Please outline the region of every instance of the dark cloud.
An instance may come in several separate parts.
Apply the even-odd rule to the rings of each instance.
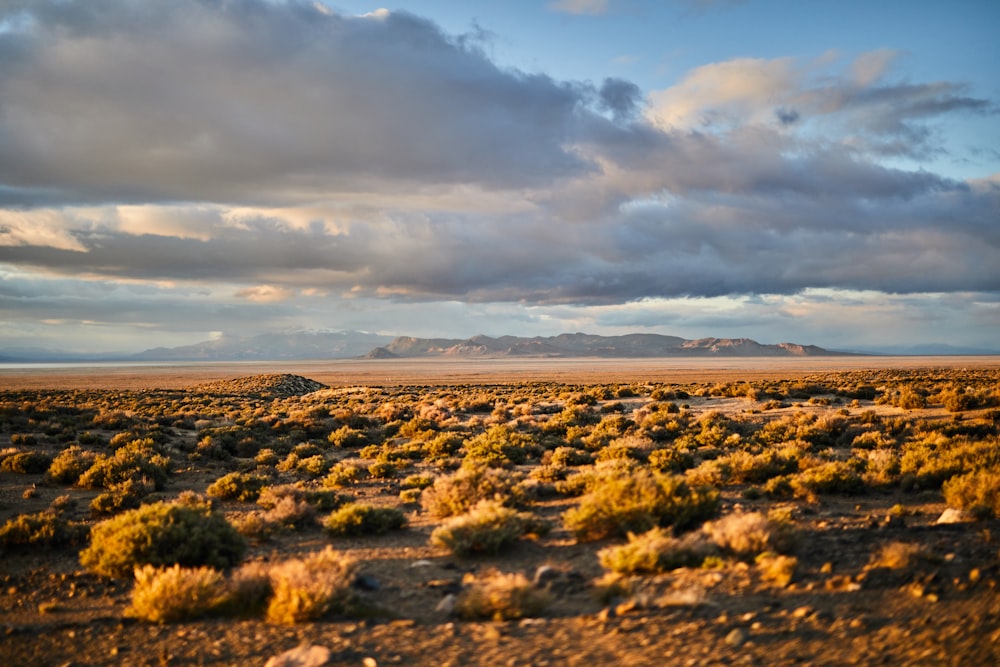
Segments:
[[[626,120],[634,118],[640,109],[643,97],[641,89],[635,84],[626,80],[615,78],[606,78],[599,90],[600,102],[600,108],[611,112],[616,120]]]
[[[567,148],[575,112],[587,97],[582,87],[556,82],[545,76],[501,70],[466,41],[450,38],[428,21],[400,12],[377,18],[353,18],[327,14],[309,4],[249,1],[142,3],[101,0],[97,2],[45,2],[24,4],[32,20],[28,29],[0,33],[0,146],[4,146],[0,180],[11,203],[22,204],[36,194],[44,201],[263,201],[329,192],[387,188],[393,182],[478,183],[491,188],[537,185],[590,168]]]

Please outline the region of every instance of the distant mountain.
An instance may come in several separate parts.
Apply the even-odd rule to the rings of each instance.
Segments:
[[[458,339],[398,337],[387,345],[377,347],[366,356],[373,359],[431,357],[439,356],[462,357],[530,356],[545,357],[593,357],[628,358],[732,356],[737,357],[766,356],[784,357],[797,356],[825,356],[849,354],[829,351],[815,346],[786,343],[767,345],[746,338],[732,339],[706,338],[694,340],[656,334],[633,334],[618,336],[604,336],[576,333],[547,337],[531,337],[502,336],[497,338],[481,335],[462,340]]]
[[[913,345],[877,346],[857,348],[857,351],[862,353],[895,356],[965,356],[1000,355],[1000,348],[993,349],[956,346],[940,343],[931,343],[929,344]]]
[[[191,345],[169,348],[155,348],[133,355],[128,359],[139,361],[233,361],[357,358],[364,355],[374,347],[390,342],[393,337],[357,331],[322,332],[300,331],[288,333],[268,333],[248,337],[224,336],[217,339]]]

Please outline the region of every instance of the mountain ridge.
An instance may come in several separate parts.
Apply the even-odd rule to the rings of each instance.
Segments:
[[[465,339],[398,337],[387,345],[377,347],[364,356],[371,359],[438,357],[510,357],[514,356],[636,358],[721,356],[745,357],[757,356],[841,356],[855,353],[832,351],[816,346],[793,343],[763,344],[748,338],[704,338],[691,340],[678,337],[658,334],[628,334],[616,336],[604,336],[581,333],[568,333],[545,337],[490,336],[480,335]]]

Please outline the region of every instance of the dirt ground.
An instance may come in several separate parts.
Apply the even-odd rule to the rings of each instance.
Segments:
[[[526,540],[496,558],[457,558],[427,544],[434,522],[412,506],[407,529],[384,536],[333,539],[316,527],[278,535],[274,540],[253,545],[249,559],[270,561],[332,545],[351,554],[362,564],[358,592],[373,611],[366,618],[334,618],[291,626],[272,625],[258,619],[211,619],[163,625],[141,623],[125,616],[132,583],[101,579],[81,569],[73,549],[0,555],[0,665],[264,665],[271,657],[307,644],[326,648],[331,665],[753,665],[1000,665],[1000,520],[938,524],[945,507],[939,491],[912,494],[895,491],[788,504],[799,532],[796,575],[787,587],[764,580],[753,564],[731,563],[716,568],[687,568],[641,580],[631,595],[600,599],[593,583],[603,572],[595,553],[611,541],[578,544],[557,519],[576,499],[542,500],[532,509],[558,526],[544,538]],[[366,368],[371,362],[266,365],[266,372],[294,372],[330,385],[464,384],[529,381],[616,382],[636,379],[713,382],[763,377],[796,377],[810,372],[868,368],[1000,368],[997,358],[832,358],[826,361],[716,360],[705,367],[652,361],[500,364],[407,365]],[[542,617],[503,622],[459,621],[440,605],[448,594],[458,592],[464,575],[491,569],[542,576],[554,602]],[[54,387],[175,388],[259,371],[255,365],[200,365],[189,368],[0,371],[0,389]],[[44,509],[66,489],[44,485],[41,475],[0,474],[0,518]],[[210,461],[178,469],[162,496],[173,497],[186,488],[201,492],[226,469]],[[904,570],[873,566],[873,555],[890,543],[920,544],[923,556]],[[399,481],[368,480],[350,490],[359,500],[377,505],[399,504]],[[723,512],[772,508],[775,501],[748,499],[734,490],[723,491]],[[743,399],[691,399],[691,410],[735,411],[747,407]],[[80,518],[96,491],[79,490]],[[234,513],[247,506],[229,502],[223,508]]]

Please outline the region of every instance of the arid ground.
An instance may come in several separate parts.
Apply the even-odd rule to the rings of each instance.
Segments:
[[[0,369],[0,661],[9,665],[260,665],[298,646],[320,647],[327,665],[632,665],[801,664],[1000,665],[1000,499],[1000,357],[897,358],[833,357],[799,359],[372,361],[122,367]],[[107,577],[80,563],[95,527],[140,505],[172,503],[189,490],[206,497],[245,537],[247,548],[224,578],[250,563],[262,571],[331,547],[357,564],[347,584],[349,603],[291,624],[257,609],[211,608],[160,624],[143,615],[132,576]],[[533,525],[492,553],[457,554],[430,537],[449,520],[432,501],[466,469],[491,470],[510,483],[490,495]],[[653,511],[663,536],[655,564],[614,566],[611,554],[651,526],[622,522],[603,532],[580,518],[582,506],[615,518],[624,498],[605,493],[618,477],[702,489],[714,499],[689,519]],[[302,500],[284,515],[239,491],[251,483],[403,513],[405,527],[344,537],[324,527],[331,508]],[[471,593],[494,572],[523,574],[538,607],[507,600],[483,614],[469,607]],[[139,471],[119,482],[86,469],[74,479],[61,466],[74,446],[78,462],[106,468],[130,451]],[[28,516],[46,517],[67,535],[11,528]],[[154,484],[146,467],[163,463],[164,483]]]

